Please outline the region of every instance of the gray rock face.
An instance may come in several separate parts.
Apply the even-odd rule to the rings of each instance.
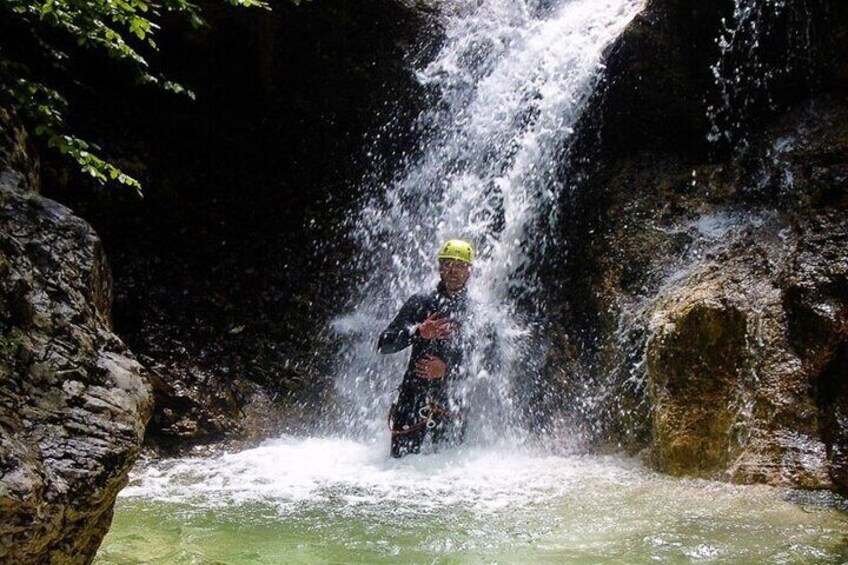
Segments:
[[[99,240],[90,227],[64,207],[27,189],[34,177],[20,173],[22,134],[11,127],[7,116],[0,116],[4,139],[0,142],[0,259],[0,563],[90,563],[111,522],[114,500],[139,452],[152,401],[144,370],[110,329],[111,277]]]
[[[583,175],[587,180],[564,198],[561,208],[561,261],[551,266],[552,309],[558,313],[550,374],[561,386],[563,405],[589,445],[640,453],[657,469],[677,475],[848,492],[848,193],[848,115],[845,57],[848,33],[845,2],[789,3],[758,23],[757,47],[720,51],[715,40],[733,14],[732,1],[651,0],[610,52],[605,90],[583,124],[577,154],[564,165],[570,179]],[[713,72],[720,66],[725,74],[738,70],[737,83],[719,85]],[[800,46],[787,38],[799,21],[806,27]],[[707,143],[713,124],[732,142]],[[718,106],[725,117],[711,124]],[[729,94],[727,100],[715,98],[718,90]]]
[[[823,96],[775,119],[755,137],[745,158],[719,163],[699,163],[654,149],[634,157],[612,159],[590,187],[580,217],[570,218],[593,236],[571,247],[573,264],[587,286],[565,286],[581,303],[595,306],[590,345],[572,330],[576,358],[590,362],[571,371],[575,374],[595,372],[596,383],[567,383],[589,398],[587,419],[601,417],[592,439],[645,452],[655,468],[671,474],[848,492],[848,262],[848,107],[841,96]],[[580,312],[574,307],[569,313],[574,321]]]

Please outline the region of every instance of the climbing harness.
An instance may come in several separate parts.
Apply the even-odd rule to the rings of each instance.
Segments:
[[[421,419],[414,424],[402,430],[393,430],[393,423],[394,415],[396,410],[397,404],[393,403],[388,413],[387,422],[389,430],[393,436],[412,434],[424,428],[431,430],[439,424],[433,419],[434,415],[439,415],[448,419],[456,417],[452,413],[442,408],[437,404],[428,398],[426,404],[418,410],[418,414]]]

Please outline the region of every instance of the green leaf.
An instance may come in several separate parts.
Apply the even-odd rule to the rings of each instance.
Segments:
[[[195,99],[194,93],[177,83],[155,75],[146,58],[147,54],[158,49],[155,39],[164,12],[181,13],[194,28],[205,25],[198,6],[189,0],[55,0],[0,0],[0,17],[9,18],[10,25],[31,31],[37,45],[43,51],[36,56],[49,61],[53,69],[68,69],[71,60],[63,48],[72,43],[86,49],[98,50],[123,63],[133,70],[139,83],[155,84],[159,88]],[[34,133],[45,140],[48,147],[73,160],[81,171],[102,184],[115,183],[133,188],[141,196],[141,183],[101,156],[101,149],[68,131],[64,120],[69,104],[59,90],[54,89],[47,78],[56,79],[50,74],[28,68],[23,62],[6,58],[4,47],[5,38],[0,35],[0,104],[19,116]],[[236,7],[270,9],[267,0],[217,0]]]

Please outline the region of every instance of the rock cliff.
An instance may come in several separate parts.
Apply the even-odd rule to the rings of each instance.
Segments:
[[[656,469],[679,475],[846,491],[846,390],[848,326],[848,108],[845,102],[844,61],[833,54],[846,52],[844,7],[832,2],[815,3],[807,23],[813,32],[804,50],[809,66],[773,71],[782,80],[767,84],[751,79],[737,98],[760,96],[751,89],[771,88],[771,101],[736,117],[743,130],[727,134],[737,145],[707,143],[714,69],[723,56],[714,45],[731,2],[675,3],[652,1],[612,51],[606,89],[584,125],[581,160],[572,157],[565,168],[586,180],[562,201],[563,251],[549,271],[561,333],[551,359],[551,378],[561,383],[566,407],[584,399],[577,422],[589,440],[643,451]],[[783,52],[787,22],[778,17],[770,23],[783,30],[760,38],[769,57]]]
[[[111,276],[98,237],[88,225],[63,206],[37,194],[37,166],[27,156],[25,134],[0,113],[0,346],[0,562],[20,564],[70,564],[90,562],[110,525],[115,498],[139,452],[143,433],[153,405],[143,369],[111,330]]]

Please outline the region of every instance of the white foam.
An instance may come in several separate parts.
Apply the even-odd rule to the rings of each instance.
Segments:
[[[811,500],[808,507],[782,500],[780,491],[764,486],[736,486],[701,480],[679,480],[647,471],[636,461],[620,457],[554,456],[527,449],[459,449],[395,460],[388,458],[386,442],[360,442],[342,439],[285,437],[247,451],[206,459],[162,461],[134,474],[120,497],[112,543],[107,538],[104,563],[285,562],[329,562],[421,562],[444,559],[460,562],[629,562],[794,562],[809,557],[838,555],[848,529],[844,516]]]
[[[631,481],[647,473],[636,462],[615,458],[562,457],[512,449],[502,450],[489,448],[455,449],[397,460],[388,457],[387,442],[366,443],[347,439],[283,437],[266,443],[257,448],[209,459],[181,459],[166,461],[136,472],[120,496],[128,498],[145,498],[168,502],[182,502],[207,507],[238,505],[250,502],[274,503],[283,513],[302,504],[317,507],[330,503],[348,507],[390,504],[396,508],[418,512],[429,509],[458,506],[485,513],[546,500],[560,495],[589,478],[611,484]]]

